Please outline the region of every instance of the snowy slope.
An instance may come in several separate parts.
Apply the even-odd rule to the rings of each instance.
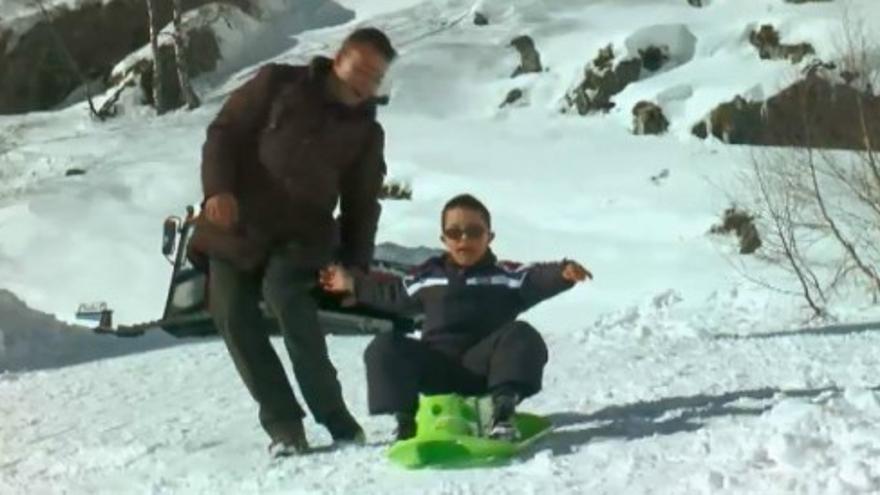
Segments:
[[[832,53],[840,3],[791,4],[776,0],[718,0],[699,10],[680,0],[549,2],[527,0],[478,2],[492,23],[484,28],[472,25],[473,1],[341,0],[358,15],[350,24],[299,33],[295,47],[272,60],[297,64],[317,53],[331,53],[352,26],[371,23],[387,30],[403,53],[390,76],[391,105],[382,109],[390,176],[412,182],[414,200],[385,203],[378,240],[436,247],[438,210],[451,195],[467,190],[483,198],[493,211],[500,256],[525,261],[576,258],[593,270],[597,280],[543,304],[525,316],[546,334],[552,353],[544,392],[525,408],[553,415],[561,429],[521,463],[490,471],[406,473],[381,459],[393,425],[387,418],[367,418],[361,358],[366,338],[332,338],[330,344],[347,397],[375,445],[270,464],[252,404],[217,340],[53,370],[0,375],[0,493],[114,492],[185,493],[544,493],[870,493],[880,490],[878,397],[874,391],[880,311],[863,301],[841,301],[831,309],[841,322],[829,327],[803,328],[801,302],[748,284],[731,268],[734,241],[705,235],[727,205],[736,174],[748,164],[750,149],[694,139],[688,129],[712,107],[737,95],[768,96],[791,80],[797,68],[785,62],[761,61],[746,39],[749,26],[770,21],[779,26],[785,42],[812,42],[821,56]],[[158,251],[160,221],[199,199],[198,165],[205,128],[227,93],[255,71],[254,65],[213,86],[202,109],[154,119],[131,114],[106,124],[91,123],[80,105],[60,112],[0,118],[0,284],[34,307],[69,322],[79,301],[107,300],[122,324],[158,317],[170,269]],[[675,43],[680,65],[635,83],[615,98],[618,108],[607,115],[583,118],[558,113],[562,98],[600,48],[611,42],[623,54],[647,41]],[[632,106],[642,98],[659,101],[673,124],[664,137],[633,136],[629,130]],[[518,34],[531,34],[549,71],[509,79],[518,59],[507,43]],[[497,109],[514,86],[528,90],[528,106]],[[850,1],[864,19],[880,18],[880,2]],[[328,434],[310,422],[308,433],[317,446],[328,443]],[[88,170],[85,176],[61,177],[69,166]],[[649,179],[666,168],[670,176],[656,184]],[[765,268],[747,261],[746,268],[760,274]]]
[[[878,326],[849,326],[763,338],[640,338],[627,334],[625,326],[613,327],[614,335],[596,338],[587,329],[574,335],[549,333],[552,358],[541,397],[526,402],[522,408],[550,414],[560,428],[518,463],[492,470],[404,472],[383,459],[394,424],[387,417],[367,417],[361,358],[366,339],[331,338],[329,343],[350,407],[363,421],[371,446],[322,452],[273,464],[265,454],[266,441],[256,422],[256,410],[242,387],[221,343],[213,341],[57,370],[0,376],[0,411],[5,419],[0,427],[0,493],[159,493],[518,494],[522,493],[677,494],[877,493],[880,468],[875,454],[880,447],[880,396],[867,388],[876,385]],[[728,329],[748,334],[755,322],[749,313],[733,313]],[[329,434],[309,420],[306,431],[316,448],[329,444]]]

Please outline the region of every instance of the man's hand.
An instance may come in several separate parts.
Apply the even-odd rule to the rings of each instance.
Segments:
[[[592,280],[593,276],[591,272],[575,261],[568,261],[563,265],[562,275],[565,280],[575,283],[583,281],[588,278]]]
[[[354,290],[354,280],[351,274],[341,266],[337,265],[331,265],[321,270],[319,277],[319,283],[322,289],[333,294],[351,294]]]
[[[209,221],[221,227],[228,229],[238,222],[238,204],[236,199],[231,193],[222,193],[209,197],[206,202],[204,213]]]

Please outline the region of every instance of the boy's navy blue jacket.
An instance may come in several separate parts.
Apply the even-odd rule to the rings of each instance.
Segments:
[[[474,266],[464,269],[455,264],[447,254],[431,258],[416,268],[407,277],[380,280],[369,275],[355,275],[354,296],[358,303],[384,311],[399,314],[415,314],[423,311],[425,318],[422,330],[422,340],[442,349],[458,353],[462,352],[504,325],[514,321],[521,312],[574,286],[562,277],[564,262],[543,263],[526,265],[498,260],[490,250],[484,258]]]

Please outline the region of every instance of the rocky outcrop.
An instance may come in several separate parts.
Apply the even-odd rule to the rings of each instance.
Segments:
[[[229,56],[232,65],[220,63],[220,70],[234,70],[269,58],[277,48],[292,45],[291,36],[303,30],[341,24],[354,18],[354,12],[331,0],[182,0],[184,27],[192,37],[188,56],[191,72],[198,74],[210,70]],[[82,85],[82,81],[39,10],[22,10],[18,17],[0,19],[0,114],[50,109],[63,102],[71,92]],[[143,0],[103,0],[73,3],[77,7],[56,6],[50,12],[53,26],[69,55],[98,92],[118,82],[118,78],[111,75],[121,61],[134,55],[135,61],[125,66],[125,71],[136,65],[137,60],[153,57],[144,47],[148,45],[148,24],[146,7]],[[170,2],[157,2],[159,24],[169,31]],[[193,13],[213,11],[217,13],[212,20]],[[168,43],[167,36],[161,36],[159,42]]]
[[[3,19],[0,28],[0,113],[5,114],[49,109],[62,102],[71,91],[81,85],[81,81],[42,15],[37,11],[23,12],[21,18]],[[49,10],[53,25],[68,52],[88,80],[104,80],[116,63],[148,42],[148,25],[146,8],[142,0],[112,0],[105,2],[84,2],[74,10],[62,4]],[[171,20],[170,2],[158,2],[158,20],[164,25]],[[208,3],[213,0],[181,0],[185,9],[192,9]],[[245,0],[224,0],[243,9],[251,9],[252,2]]]
[[[592,62],[585,70],[584,79],[572,90],[566,95],[565,100],[567,107],[576,109],[579,115],[585,115],[600,111],[607,111],[613,108],[615,105],[610,98],[622,91],[625,87],[639,78],[643,64],[641,59],[636,57],[626,59],[614,64],[615,56],[612,46],[608,45],[599,52]]]
[[[706,119],[693,127],[692,132],[699,137],[705,138],[711,135],[727,143],[778,146],[791,146],[836,149],[865,150],[867,143],[880,143],[880,96],[876,96],[869,88],[858,89],[860,78],[850,73],[827,69],[828,63],[815,70],[808,71],[804,78],[765,101],[749,102],[738,96],[732,101],[721,105],[712,111]]]
[[[590,64],[585,68],[584,77],[564,98],[563,113],[573,109],[581,115],[610,110],[616,105],[611,98],[622,91],[633,82],[688,63],[695,55],[697,38],[684,24],[658,24],[644,27],[635,31],[624,40],[625,55],[619,59],[611,44],[602,48]]]
[[[789,44],[782,44],[780,40],[780,36],[777,30],[771,25],[765,24],[757,30],[751,32],[749,38],[750,43],[758,50],[760,58],[766,60],[782,60],[787,59],[796,64],[801,62],[806,56],[815,54],[815,50],[809,43]]]

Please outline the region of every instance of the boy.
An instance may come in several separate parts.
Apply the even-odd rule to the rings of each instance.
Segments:
[[[396,313],[423,311],[425,315],[421,341],[390,333],[379,335],[370,343],[365,352],[370,414],[394,413],[397,418],[397,440],[408,439],[416,433],[415,417],[419,394],[457,393],[467,395],[492,394],[494,413],[490,436],[513,441],[517,436],[512,419],[517,402],[540,391],[544,366],[547,361],[547,348],[541,335],[528,323],[516,319],[520,313],[592,276],[590,272],[576,262],[567,260],[526,266],[508,262],[499,262],[488,246],[494,238],[489,210],[475,197],[466,194],[450,199],[441,213],[442,241],[447,249],[445,254],[428,260],[403,279],[377,280],[334,266],[321,271],[321,286],[328,292],[348,296],[361,304]]]

